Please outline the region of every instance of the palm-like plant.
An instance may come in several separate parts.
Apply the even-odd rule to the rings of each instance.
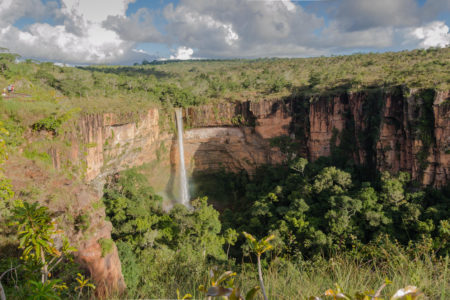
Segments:
[[[22,260],[37,263],[41,266],[41,282],[45,283],[53,269],[62,261],[65,256],[77,250],[70,245],[67,239],[63,236],[63,247],[59,250],[56,248],[53,236],[58,234],[62,234],[62,231],[57,230],[48,211],[48,208],[41,206],[37,203],[30,204],[22,201],[21,204],[14,209],[14,220],[13,224],[17,227],[19,238],[19,248],[23,249]]]
[[[261,255],[267,251],[271,250],[273,247],[269,242],[275,238],[275,235],[271,235],[264,238],[258,241],[254,236],[248,233],[244,232],[243,233],[249,243],[252,250],[256,255],[257,257],[258,271],[260,286],[265,300],[267,300],[268,299],[266,293],[264,285],[261,267]]]
[[[80,299],[80,298],[83,294],[84,289],[87,289],[89,292],[89,289],[95,290],[95,285],[91,283],[89,278],[84,278],[86,277],[79,273],[77,273],[77,277],[76,280],[78,284],[79,285],[75,287],[75,291],[78,291],[78,299]]]
[[[235,287],[234,282],[234,278],[237,274],[231,271],[227,271],[221,274],[217,273],[217,269],[210,269],[210,287],[208,288],[202,285],[198,286],[200,291],[206,293],[209,299],[212,297],[223,297],[230,300],[253,300],[260,288],[257,286],[248,291],[245,298],[241,295],[239,288]]]
[[[315,296],[309,298],[309,300],[323,300],[327,299],[332,300],[380,300],[385,299],[380,297],[382,290],[388,285],[392,283],[390,280],[386,279],[384,284],[380,286],[380,287],[376,292],[372,290],[361,293],[360,292],[356,293],[354,297],[348,294],[343,292],[342,288],[337,284],[335,284],[336,289],[330,289],[326,290],[324,294],[319,297]],[[419,291],[417,287],[413,286],[407,286],[407,287],[397,290],[394,295],[391,296],[390,300],[416,300],[423,296],[423,293]]]
[[[177,290],[177,300],[181,300],[192,299],[192,295],[190,294],[186,294],[182,296],[181,295],[180,291],[179,290],[178,288]]]
[[[30,280],[28,283],[29,285],[29,291],[27,299],[38,300],[57,300],[61,299],[59,295],[60,291],[67,289],[67,286],[59,280],[58,279],[54,280],[49,280],[44,283]]]

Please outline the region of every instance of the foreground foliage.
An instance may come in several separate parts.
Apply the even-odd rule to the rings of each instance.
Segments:
[[[16,255],[10,255],[0,252],[0,299],[5,300],[7,295],[9,299],[60,299],[79,298],[83,296],[89,296],[95,287],[85,276],[78,272],[76,282],[74,274],[79,270],[72,260],[72,253],[77,251],[68,241],[61,230],[57,230],[57,225],[53,220],[52,216],[47,207],[40,205],[36,202],[32,204],[18,200],[12,201],[14,194],[11,186],[0,170],[0,202],[1,206],[0,223],[2,238],[17,235],[20,258]],[[6,160],[7,156],[3,137],[9,133],[0,124],[0,165]],[[6,246],[1,244],[2,248]]]
[[[408,175],[393,176],[386,173],[370,184],[355,182],[350,173],[320,162],[300,168],[267,168],[251,180],[244,176],[219,174],[221,187],[235,192],[225,204],[228,208],[220,215],[203,197],[194,201],[192,211],[176,204],[168,213],[160,208],[161,198],[153,193],[144,177],[134,170],[123,172],[106,186],[104,200],[108,215],[114,226],[113,237],[118,247],[128,291],[128,297],[154,298],[177,297],[176,290],[189,292],[194,298],[206,296],[210,287],[211,296],[224,292],[243,297],[261,283],[262,278],[268,299],[301,299],[321,295],[336,283],[351,297],[379,286],[388,278],[394,282],[384,288],[380,297],[384,298],[409,285],[414,285],[428,297],[445,299],[450,293],[448,263],[448,238],[444,218],[448,217],[446,190],[410,191]],[[261,254],[269,248],[268,240],[255,238],[265,236],[270,230],[270,243],[274,248],[263,258]],[[239,233],[245,230],[256,234],[248,244]],[[430,231],[418,231],[417,227],[420,223],[433,224]],[[253,250],[260,258],[260,266],[251,263]],[[419,213],[411,214],[411,206]],[[424,220],[422,214],[432,221]]]
[[[19,202],[13,211],[12,223],[17,229],[19,240],[19,248],[22,252],[19,261],[9,257],[10,268],[3,272],[0,280],[7,275],[6,280],[7,293],[11,299],[74,299],[90,295],[95,286],[83,275],[79,273],[75,279],[77,268],[73,263],[71,253],[77,250],[70,245],[66,237],[64,237],[61,231],[55,229],[56,225],[52,220],[47,207],[41,206],[37,203],[30,204],[25,202]],[[0,291],[4,293],[3,286],[0,281]],[[0,298],[7,299],[3,293]],[[1,267],[5,266],[2,261]]]

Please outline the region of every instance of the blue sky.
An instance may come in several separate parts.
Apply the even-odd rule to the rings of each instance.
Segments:
[[[361,52],[377,52],[443,46],[450,44],[449,26],[450,22],[450,0],[329,0],[319,1],[267,0],[68,0],[0,0],[0,47],[5,47],[27,58],[76,64],[128,64],[146,59],[230,58],[285,57],[303,57]]]

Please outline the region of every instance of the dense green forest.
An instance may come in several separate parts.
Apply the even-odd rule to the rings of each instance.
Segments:
[[[225,200],[227,208],[219,213],[202,196],[193,202],[193,211],[177,204],[168,214],[160,209],[161,198],[153,193],[144,176],[133,170],[126,171],[106,186],[104,200],[108,216],[114,227],[113,238],[118,247],[130,296],[140,298],[159,298],[174,294],[177,289],[201,296],[196,287],[208,282],[208,270],[218,267],[221,271],[232,270],[238,273],[239,286],[247,291],[258,283],[249,245],[240,233],[249,232],[260,238],[272,234],[276,236],[272,242],[274,250],[262,260],[267,273],[270,298],[298,299],[319,294],[336,283],[351,294],[367,290],[383,283],[384,278],[390,278],[395,283],[385,290],[389,293],[407,283],[416,285],[431,298],[438,298],[449,293],[447,264],[450,247],[450,191],[446,188],[439,191],[432,189],[419,190],[411,185],[408,174],[402,172],[395,177],[383,172],[374,182],[359,182],[354,173],[338,169],[325,158],[310,164],[304,159],[296,159],[288,166],[262,168],[252,180],[244,173],[237,175],[224,172],[207,175],[197,193],[209,196],[209,200],[220,199],[222,207]]]
[[[208,293],[232,293],[237,300],[237,294],[262,297],[262,286],[270,299],[305,299],[315,296],[325,299],[371,299],[382,286],[377,299],[389,299],[396,291],[409,285],[416,286],[427,299],[447,299],[450,295],[450,186],[439,189],[418,186],[407,173],[388,174],[354,165],[338,148],[338,152],[311,162],[293,153],[285,164],[278,166],[263,166],[253,175],[222,172],[195,175],[196,187],[190,209],[178,204],[168,211],[163,209],[162,200],[139,169],[130,169],[108,179],[103,197],[95,209],[105,209],[107,218],[113,224],[112,239],[99,240],[104,255],[117,246],[127,287],[126,295],[113,295],[117,298],[182,298],[187,292],[195,298],[205,298]],[[63,166],[61,174],[52,169],[52,160],[47,150],[50,146],[66,149],[71,145],[64,138],[79,115],[97,112],[137,113],[147,107],[158,107],[170,112],[173,107],[189,107],[214,102],[270,99],[299,95],[310,96],[333,95],[342,91],[357,91],[375,87],[387,88],[401,86],[411,89],[449,90],[450,48],[300,59],[273,59],[210,61],[185,61],[127,66],[60,67],[50,63],[17,60],[17,54],[0,53],[0,87],[14,83],[18,94],[15,99],[0,99],[0,164],[4,164],[9,154],[32,161],[46,170],[45,176],[60,176],[75,182],[83,182],[83,166]],[[56,192],[44,201],[38,201],[43,188],[31,186],[14,193],[14,188],[0,169],[0,283],[7,297],[13,299],[86,299],[95,297],[95,287],[87,272],[72,261],[75,250],[61,230],[60,217],[50,206],[66,202],[65,195]],[[89,225],[86,215],[71,216],[70,225],[82,233]],[[424,127],[430,127],[426,120],[419,120]],[[419,292],[413,290],[411,300]]]

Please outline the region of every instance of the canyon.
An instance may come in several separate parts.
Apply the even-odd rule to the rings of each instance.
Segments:
[[[328,157],[339,151],[345,158],[377,171],[408,172],[419,184],[440,187],[450,180],[450,91],[418,90],[405,91],[400,87],[388,90],[376,89],[359,92],[317,97],[296,96],[255,102],[220,103],[186,108],[183,113],[185,123],[184,146],[186,165],[189,177],[199,173],[225,170],[231,172],[246,171],[251,177],[259,166],[267,164],[281,164],[296,155],[315,160],[323,156]],[[154,187],[172,200],[178,197],[178,171],[179,157],[173,112],[154,108],[138,113],[125,113],[83,114],[76,122],[76,134],[68,135],[71,150],[65,153],[53,148],[49,153],[52,157],[54,167],[59,169],[67,160],[84,167],[84,181],[91,189],[76,192],[80,205],[86,209],[101,198],[103,186],[109,176],[131,167],[146,165],[153,171],[146,175]],[[76,238],[78,247],[77,259],[82,265],[87,267],[98,286],[105,291],[126,289],[121,271],[117,249],[103,256],[98,240],[102,238],[110,238],[111,225],[104,220],[104,211],[91,215],[91,225],[98,229],[89,239]]]
[[[312,160],[332,155],[333,150],[340,147],[348,151],[349,159],[353,159],[357,164],[374,166],[377,170],[395,173],[402,171],[411,173],[412,179],[424,185],[443,186],[450,178],[450,143],[449,138],[450,92],[428,91],[433,100],[427,105],[420,91],[411,91],[407,97],[401,91],[387,92],[376,90],[371,92],[347,93],[336,96],[325,96],[314,99],[292,97],[257,102],[221,103],[187,108],[183,111],[186,127],[184,136],[186,163],[190,176],[196,172],[214,172],[222,169],[233,172],[244,170],[251,175],[260,165],[284,163],[288,155],[280,150],[277,139],[291,144],[297,154]],[[107,176],[130,167],[157,162],[164,168],[170,168],[172,172],[177,170],[178,160],[176,133],[173,116],[165,111],[155,108],[139,114],[105,114],[83,115],[78,123],[81,140],[77,137],[72,139],[71,161],[85,161],[86,167],[85,181],[99,186]],[[166,185],[170,178],[154,183],[159,187]],[[58,158],[53,157],[55,168],[62,164]],[[341,145],[341,140],[345,137],[352,145]],[[426,129],[422,123],[426,121],[430,123]],[[87,145],[83,154],[80,149]],[[428,135],[425,144],[423,135]]]

